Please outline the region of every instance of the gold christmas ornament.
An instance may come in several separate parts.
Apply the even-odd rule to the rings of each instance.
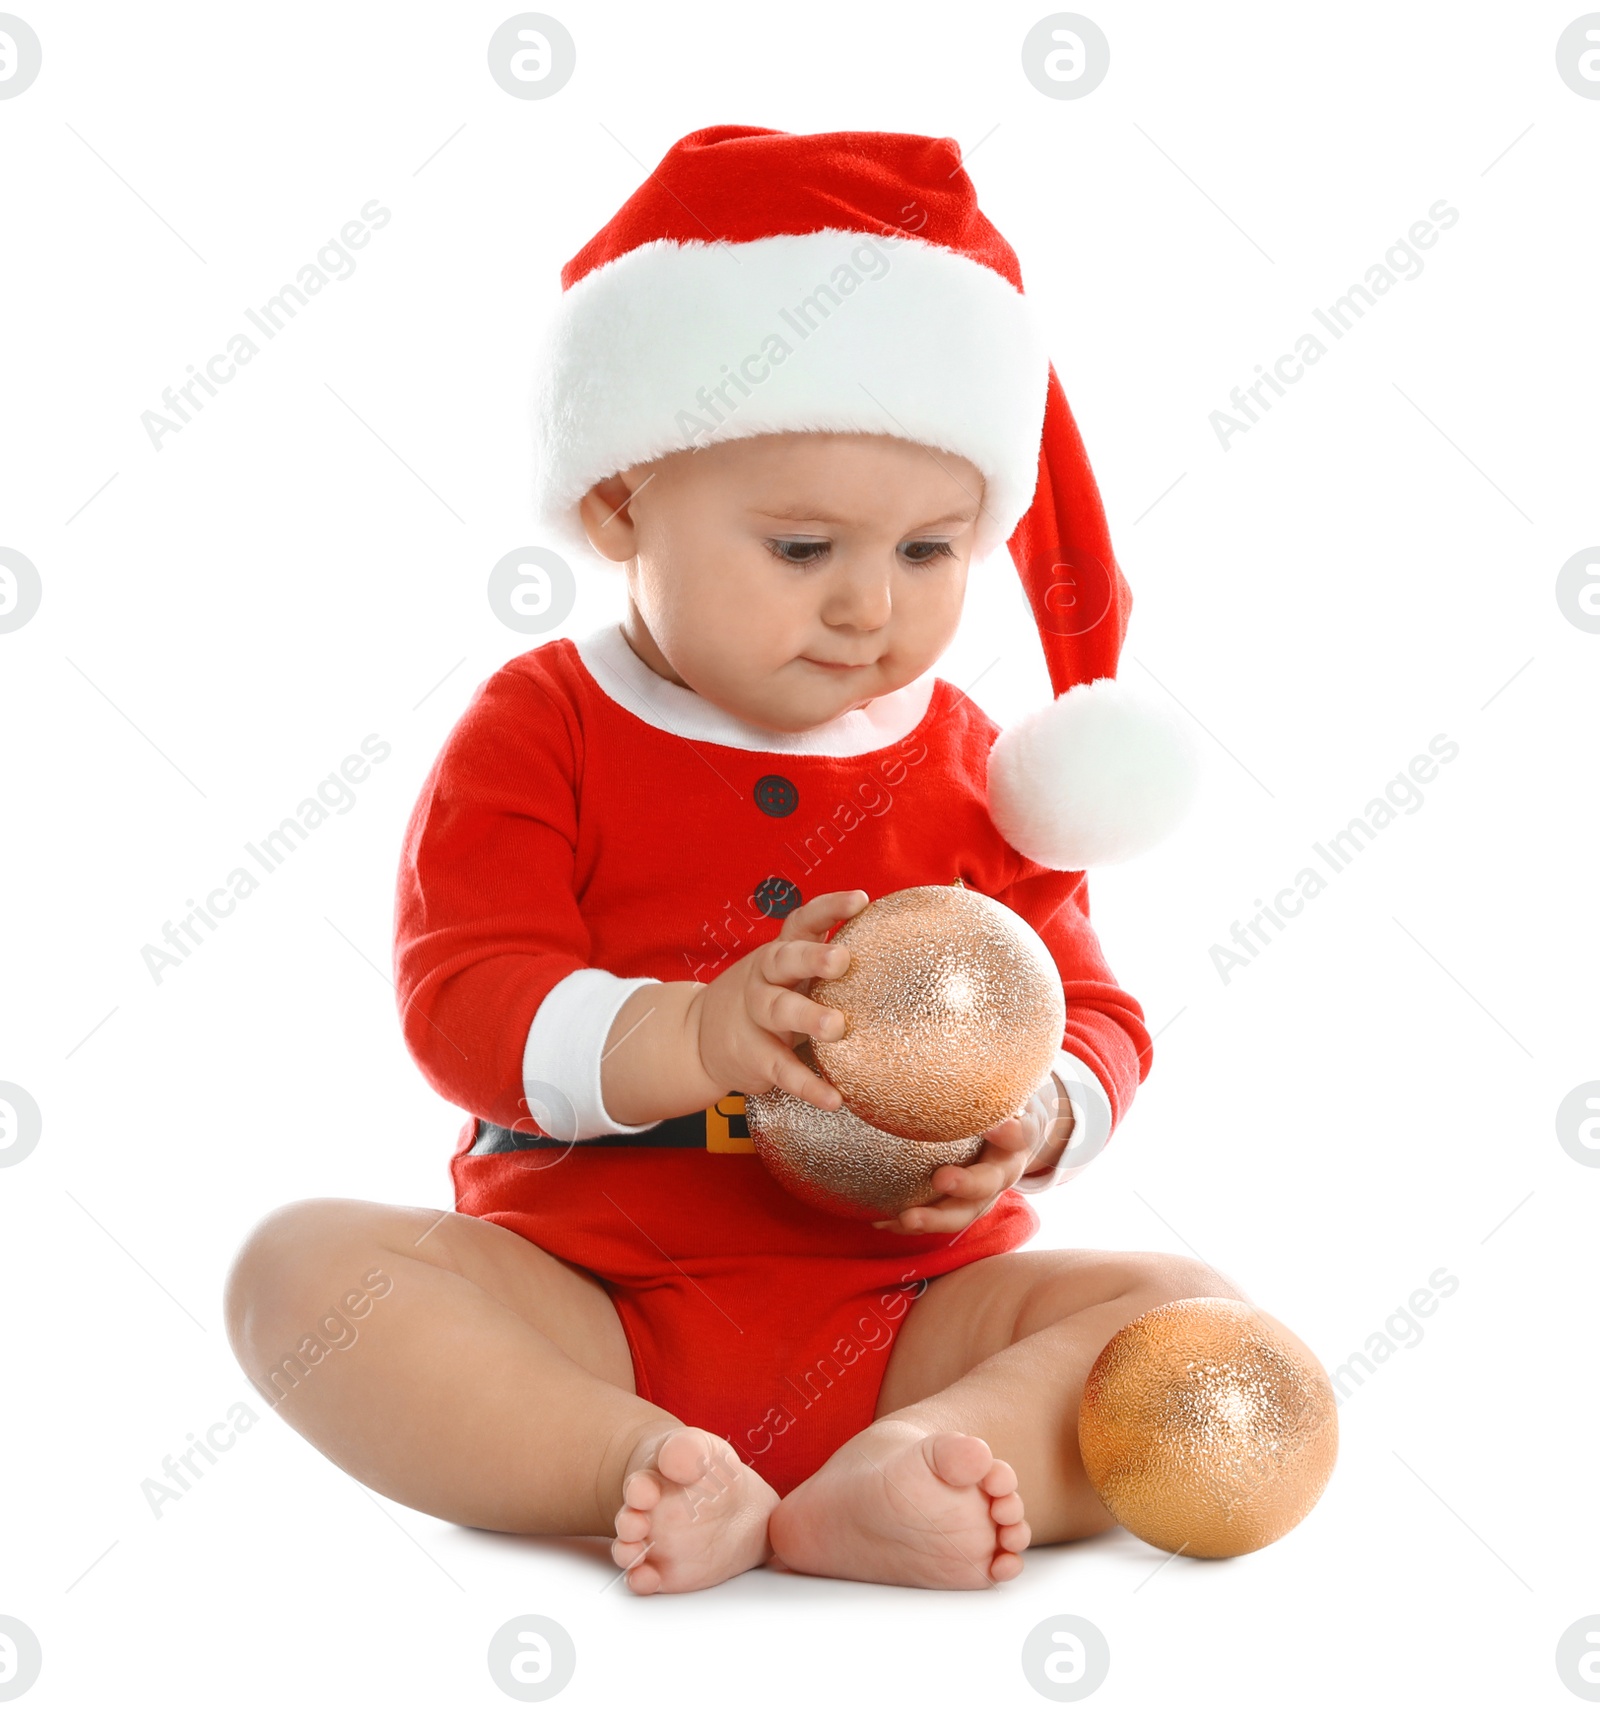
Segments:
[[[1045,943],[1022,916],[957,880],[956,884],[911,887],[878,898],[838,929],[831,941],[853,955],[843,976],[810,980],[810,998],[845,1015],[845,1036],[812,1044],[821,1072],[840,1092],[855,1117],[881,1132],[907,1140],[958,1141],[978,1135],[1018,1112],[1049,1075],[1066,1026],[1061,976]]]
[[[1334,1391],[1320,1362],[1290,1330],[1254,1306],[1226,1298],[1194,1297],[1159,1306],[1129,1323],[1108,1341],[1088,1373],[1080,1406],[1078,1436],[1085,1472],[1108,1510],[1125,1528],[1159,1549],[1206,1559],[1250,1553],[1278,1539],[1300,1522],[1320,1497],[1336,1461],[1338,1430]]]
[[[779,1185],[794,1197],[835,1215],[868,1219],[891,1217],[907,1208],[935,1200],[931,1174],[943,1164],[967,1165],[983,1151],[981,1136],[953,1141],[920,1141],[887,1134],[859,1119],[846,1105],[829,1112],[779,1088],[745,1098],[745,1116],[757,1154]],[[809,1039],[802,1039],[794,1051],[814,1071],[820,1071]]]

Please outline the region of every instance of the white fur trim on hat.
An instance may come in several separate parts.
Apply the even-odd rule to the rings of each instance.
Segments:
[[[827,229],[737,243],[651,241],[596,269],[564,292],[544,345],[533,390],[536,513],[547,528],[585,546],[576,503],[596,481],[666,453],[730,439],[791,430],[880,433],[943,448],[971,460],[986,477],[986,493],[975,533],[975,555],[1007,541],[1035,494],[1049,362],[1022,294],[996,272],[954,251],[918,239]]]
[[[1004,838],[1020,853],[1051,868],[1069,872],[1122,861],[1152,848],[1180,823],[1193,801],[1199,770],[1198,750],[1186,724],[1165,706],[1136,693],[1111,677],[1071,686],[1051,704],[1030,713],[1000,734],[988,758],[988,799],[992,819]]]

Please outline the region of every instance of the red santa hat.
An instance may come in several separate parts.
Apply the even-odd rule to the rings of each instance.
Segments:
[[[1122,861],[1158,843],[1185,815],[1193,796],[1199,757],[1186,725],[1170,710],[1115,679],[1133,598],[1112,551],[1099,492],[1061,385],[1032,322],[1015,253],[980,210],[954,139],[871,132],[803,134],[724,124],[681,138],[611,220],[562,269],[563,293],[534,384],[535,509],[546,530],[586,547],[576,504],[595,482],[638,463],[718,441],[781,431],[877,432],[947,450],[970,460],[986,478],[974,555],[1007,543],[1035,617],[1055,697],[1001,733],[990,753],[987,785],[992,819],[1014,849],[1057,870]]]

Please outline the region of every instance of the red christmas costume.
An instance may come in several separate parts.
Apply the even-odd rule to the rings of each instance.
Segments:
[[[985,805],[985,767],[996,724],[957,688],[929,673],[912,686],[808,734],[763,734],[650,672],[614,625],[579,640],[555,639],[510,662],[480,687],[429,773],[407,831],[396,903],[396,976],[406,1042],[433,1087],[470,1113],[452,1163],[459,1210],[497,1222],[601,1279],[619,1310],[642,1396],[725,1438],[783,1495],[871,1419],[891,1343],[918,1282],[1026,1242],[1039,1222],[1016,1189],[958,1235],[897,1236],[817,1211],[781,1192],[752,1151],[737,1092],[700,1114],[650,1128],[618,1128],[600,1104],[598,1049],[617,1006],[639,979],[705,981],[777,933],[787,909],[822,892],[861,887],[873,897],[912,885],[962,881],[1019,911],[1045,939],[1063,976],[1068,1022],[1059,1066],[1078,1120],[1060,1167],[1032,1184],[1059,1184],[1099,1151],[1150,1065],[1150,1040],[1139,1004],[1114,982],[1088,919],[1085,878],[1024,858],[999,835]]]

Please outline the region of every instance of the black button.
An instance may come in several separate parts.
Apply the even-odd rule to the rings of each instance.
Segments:
[[[757,807],[766,814],[773,817],[782,817],[790,814],[796,809],[798,802],[798,793],[794,784],[782,775],[769,774],[760,778],[755,784],[753,795]]]
[[[752,896],[762,913],[769,917],[784,918],[802,903],[802,893],[793,883],[783,878],[774,876],[764,880],[754,892]]]

